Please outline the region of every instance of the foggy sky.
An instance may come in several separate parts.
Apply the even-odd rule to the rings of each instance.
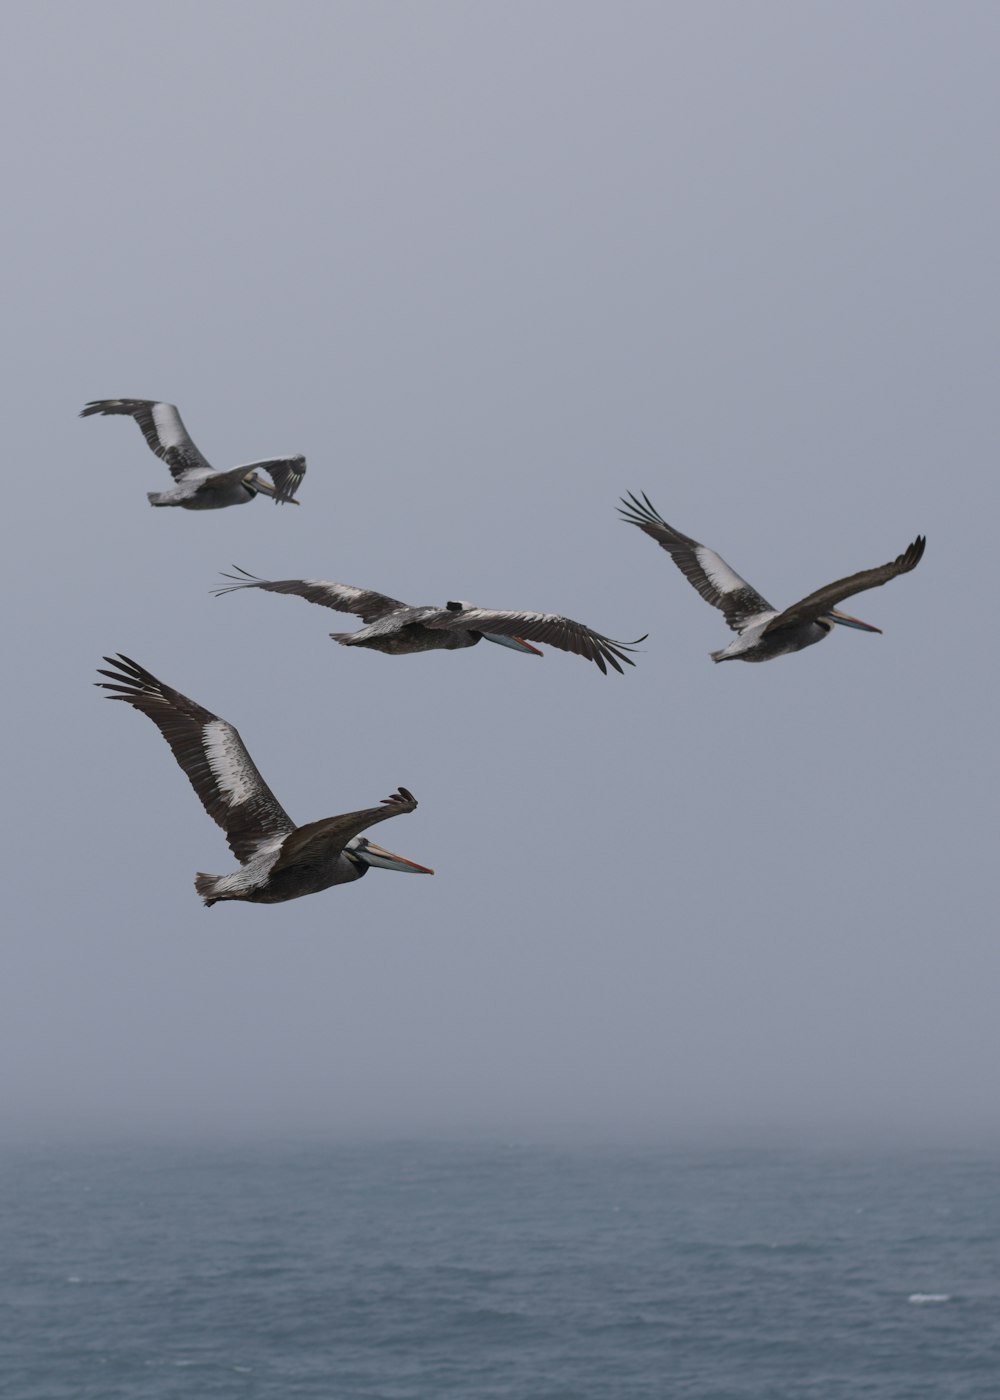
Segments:
[[[995,1132],[1000,980],[996,919],[995,658],[1000,200],[996,179],[1000,15],[992,4],[245,4],[11,5],[1,52],[7,211],[5,848],[8,858],[0,995],[4,1132],[593,1130],[660,1135],[717,1127],[907,1132],[961,1139]],[[232,869],[230,852],[151,723],[90,687],[102,654],[121,650],[238,727],[264,777],[297,822],[370,805],[404,783],[421,805],[376,836],[438,874],[417,880],[374,870],[359,884],[281,906],[199,905],[193,873]],[[355,624],[292,597],[208,594],[233,562],[265,577],[333,578],[412,601],[559,610],[623,641],[648,631],[636,669],[620,678],[549,648],[543,661],[495,647],[401,659],[338,648],[326,634]],[[778,606],[929,536],[919,569],[849,606],[885,634],[847,633],[764,667],[711,664],[730,634],[655,544],[614,514],[625,490],[646,490],[665,519],[716,549]],[[76,417],[86,400],[124,395],[175,401],[198,445],[218,468],[290,450],[308,455],[300,509],[252,506],[205,514],[149,509],[144,493],[170,484],[131,420]]]

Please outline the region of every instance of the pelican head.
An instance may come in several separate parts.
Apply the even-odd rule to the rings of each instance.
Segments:
[[[862,621],[837,609],[830,609],[824,616],[825,620],[861,630],[881,634],[882,629]]]
[[[250,492],[265,494],[273,497],[275,493],[273,486],[255,471],[250,471],[242,479],[242,483]]]
[[[478,634],[486,640],[508,647],[517,651],[540,656],[544,656],[543,652],[520,637],[483,632]],[[448,601],[446,605],[447,611],[460,612],[475,608],[473,604],[465,601]]]
[[[345,847],[344,854],[359,867],[358,874],[363,875],[369,867],[377,867],[407,873],[435,873],[432,869],[413,862],[382,847],[362,836],[354,839]]]
[[[252,471],[242,478],[242,483],[251,493],[264,495],[271,499],[278,501],[283,499],[291,504],[299,504],[298,500],[290,496],[284,498],[280,497],[276,488],[270,480],[256,472]]]

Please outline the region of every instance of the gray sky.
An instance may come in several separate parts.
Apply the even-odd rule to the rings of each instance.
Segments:
[[[9,5],[1,54],[7,238],[7,444],[6,927],[0,988],[1,1121],[7,1131],[385,1131],[577,1127],[661,1135],[703,1127],[850,1129],[972,1137],[995,1132],[1000,950],[996,936],[995,657],[1000,201],[996,177],[1000,13],[993,4],[150,4]],[[193,873],[231,869],[230,853],[151,723],[89,688],[101,654],[119,649],[236,725],[277,796],[299,822],[371,804],[404,783],[421,803],[380,837],[438,874],[419,880],[374,871],[361,884],[277,907],[199,905]],[[272,595],[208,596],[230,563],[272,578],[313,576],[373,587],[412,601],[558,610],[622,640],[650,632],[636,671],[618,678],[551,649],[543,662],[495,647],[397,660],[334,646],[335,614]],[[730,636],[658,547],[614,514],[624,490],[646,490],[665,518],[713,547],[778,605],[929,536],[920,569],[856,604],[885,636],[848,633],[770,666],[712,666],[707,653]],[[219,467],[291,449],[308,455],[301,510],[151,511],[144,495],[169,481],[129,420],[77,418],[85,400],[119,395],[176,401],[201,449]]]

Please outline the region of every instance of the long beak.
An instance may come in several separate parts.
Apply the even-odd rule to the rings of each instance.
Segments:
[[[431,868],[423,866],[398,855],[369,841],[360,853],[369,865],[405,873],[435,873]]]
[[[543,652],[526,641],[518,637],[487,633],[483,632],[483,637],[487,640],[523,652],[540,656],[544,656]]]
[[[835,609],[830,609],[826,616],[834,622],[861,630],[882,634],[882,629]]]
[[[279,503],[301,504],[298,500],[292,497],[280,497],[276,489],[273,484],[262,477],[258,475],[253,482],[254,489],[260,494],[264,495],[274,500]]]

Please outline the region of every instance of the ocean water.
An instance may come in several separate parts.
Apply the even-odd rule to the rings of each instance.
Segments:
[[[992,1400],[1000,1391],[1000,1159],[981,1154],[542,1146],[530,1143],[405,1141],[350,1145],[300,1144],[7,1149],[0,1156],[0,1393],[7,1400],[256,1400],[522,1397],[526,1400],[863,1400]]]

